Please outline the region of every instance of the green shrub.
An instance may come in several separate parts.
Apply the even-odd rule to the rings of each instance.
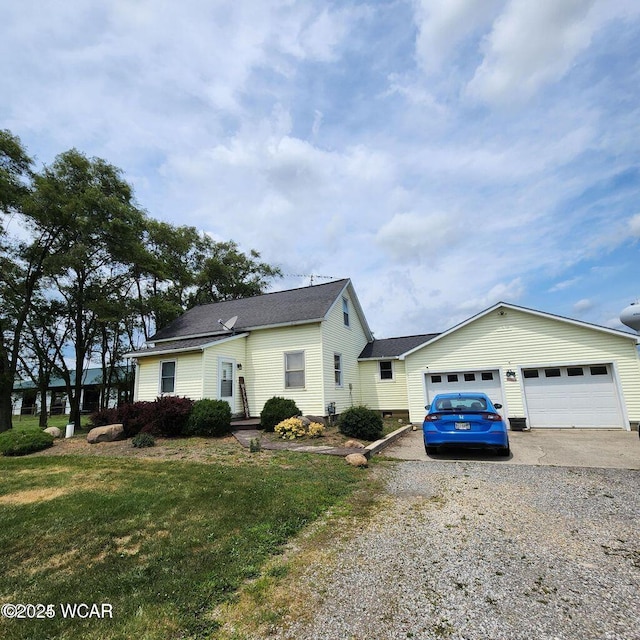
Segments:
[[[383,431],[383,421],[379,412],[370,409],[364,406],[355,406],[344,411],[340,414],[338,422],[339,431],[345,435],[355,438],[359,438],[370,441],[379,439],[382,435]]]
[[[185,429],[185,433],[189,435],[206,436],[222,436],[230,433],[232,412],[229,404],[223,400],[203,399],[195,402]]]
[[[280,397],[272,397],[266,402],[260,415],[260,420],[262,428],[266,431],[273,432],[276,425],[286,419],[300,415],[301,413],[293,400]]]
[[[12,429],[0,434],[0,453],[5,456],[19,456],[24,455],[45,449],[52,446],[54,438],[51,435],[40,430],[30,431],[18,431]]]
[[[152,434],[148,433],[140,433],[132,438],[132,446],[138,448],[142,448],[155,446],[156,439]]]

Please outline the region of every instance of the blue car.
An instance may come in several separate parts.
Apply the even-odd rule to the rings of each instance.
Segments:
[[[495,448],[499,455],[506,456],[510,455],[510,449],[506,423],[497,411],[502,405],[498,404],[494,405],[485,393],[447,393],[435,395],[431,404],[426,407],[428,412],[423,423],[423,432],[426,454],[437,453],[439,447]]]

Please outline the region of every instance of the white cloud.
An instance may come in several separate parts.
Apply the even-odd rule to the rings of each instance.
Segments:
[[[594,301],[590,299],[582,299],[573,304],[573,310],[575,314],[581,315],[592,310],[596,305]]]
[[[533,95],[545,84],[559,80],[567,71],[577,56],[588,47],[593,33],[598,25],[588,19],[588,13],[597,0],[536,0],[511,0],[502,14],[496,21],[484,44],[484,59],[467,88],[470,95],[489,102],[519,102]]]
[[[633,237],[640,237],[640,213],[631,217],[628,222],[628,228]]]

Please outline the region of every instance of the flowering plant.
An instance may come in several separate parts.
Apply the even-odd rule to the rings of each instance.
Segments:
[[[325,427],[322,424],[313,422],[306,426],[300,418],[293,417],[282,421],[276,425],[274,430],[284,439],[294,439],[305,436],[314,437],[319,437],[323,435]]]

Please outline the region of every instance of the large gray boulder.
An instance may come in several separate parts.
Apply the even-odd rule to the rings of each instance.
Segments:
[[[87,442],[93,444],[103,442],[109,442],[121,439],[124,437],[124,430],[122,424],[112,424],[104,426],[92,428],[87,437]]]
[[[60,429],[56,427],[49,427],[44,429],[44,432],[49,434],[53,436],[55,438],[60,438],[62,434]]]

